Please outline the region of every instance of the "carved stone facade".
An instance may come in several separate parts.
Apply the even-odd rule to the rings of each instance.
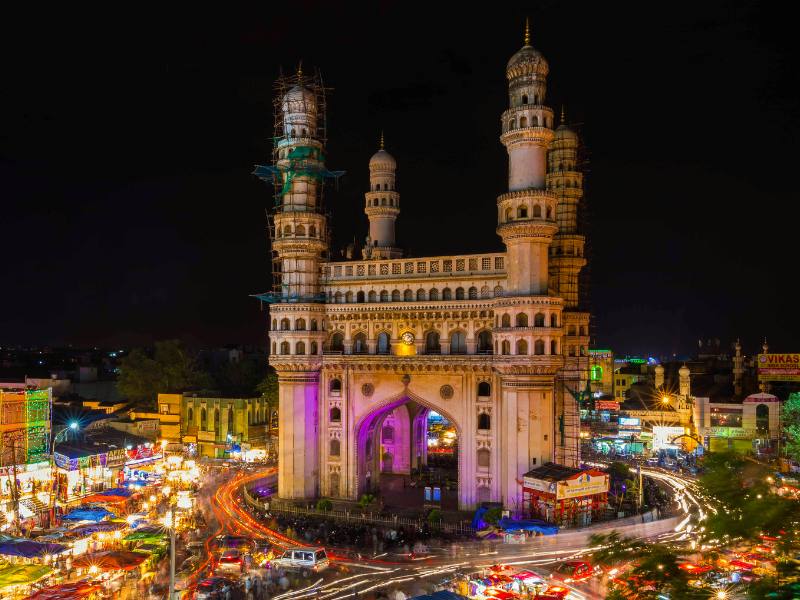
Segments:
[[[497,197],[497,232],[506,246],[506,253],[406,258],[395,244],[394,223],[401,210],[395,182],[396,161],[382,147],[370,161],[371,186],[364,199],[371,230],[359,261],[325,262],[319,257],[326,246],[326,218],[314,198],[313,180],[298,176],[288,182],[274,221],[284,227],[273,246],[281,260],[282,277],[304,292],[270,304],[270,362],[280,375],[279,496],[293,500],[326,496],[356,500],[387,468],[403,474],[426,460],[425,416],[433,409],[455,424],[458,438],[458,504],[466,510],[485,500],[500,501],[512,509],[521,507],[523,473],[551,460],[574,466],[578,460],[578,422],[565,422],[565,413],[578,414],[568,387],[579,390],[588,372],[588,313],[578,311],[577,274],[584,265],[583,242],[574,218],[582,180],[573,153],[578,138],[563,124],[555,131],[552,110],[545,105],[547,61],[527,43],[510,60],[507,68],[510,108],[502,114],[500,139],[509,153],[509,191]],[[293,88],[284,103],[285,119],[307,125],[302,134],[313,139],[317,116],[310,95]],[[287,135],[276,143],[290,150],[297,144],[318,147]]]

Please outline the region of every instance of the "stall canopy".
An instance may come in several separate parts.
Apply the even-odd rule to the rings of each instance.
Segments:
[[[93,533],[114,531],[123,529],[127,527],[127,523],[120,521],[104,521],[96,523],[89,523],[77,526],[69,530],[66,535],[70,537],[82,537],[93,534]]]
[[[97,522],[101,521],[107,517],[115,517],[115,514],[103,508],[96,507],[90,508],[83,508],[75,509],[62,517],[62,520],[75,521],[90,521]]]
[[[41,557],[50,554],[57,554],[67,549],[67,547],[61,544],[44,542],[38,542],[30,540],[26,540],[18,541],[17,540],[0,542],[0,555],[26,558]]]
[[[84,580],[76,582],[66,583],[46,588],[35,593],[29,597],[29,600],[80,600],[103,590],[103,586],[98,584],[94,584]]]
[[[106,503],[113,504],[120,504],[129,500],[129,497],[125,496],[111,495],[93,494],[82,499],[81,502],[84,504]]]
[[[131,490],[123,487],[118,487],[100,492],[96,495],[105,496],[113,496],[130,497],[135,493]]]
[[[163,529],[141,528],[126,535],[123,540],[127,542],[135,541],[150,542],[159,542],[165,538],[165,532]]]
[[[52,571],[51,567],[40,565],[13,565],[7,564],[0,566],[0,589],[12,586],[21,585],[28,585],[36,582],[48,576]]]
[[[468,598],[466,596],[460,595],[450,591],[439,591],[431,594],[426,595],[414,596],[409,600],[465,600]]]
[[[541,520],[518,520],[507,518],[501,518],[498,523],[499,527],[507,532],[518,531],[532,531],[540,533],[544,535],[556,535],[560,529],[556,526]]]
[[[76,559],[73,564],[76,568],[87,568],[95,566],[104,571],[113,570],[132,570],[143,562],[149,557],[141,553],[126,551],[103,551],[84,555]]]

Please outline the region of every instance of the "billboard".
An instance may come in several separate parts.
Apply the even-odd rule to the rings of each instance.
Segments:
[[[621,427],[640,427],[641,423],[639,418],[619,417],[618,420],[618,425]]]
[[[800,381],[800,354],[759,354],[757,358],[757,367],[758,379],[761,381]]]
[[[595,402],[595,406],[596,410],[619,410],[619,402],[613,401],[603,400],[599,400]]]
[[[684,428],[679,426],[653,426],[652,430],[653,436],[653,440],[652,444],[653,450],[657,450],[673,444],[673,440],[677,437],[685,434],[686,432]],[[676,444],[681,444],[683,440],[678,440]]]
[[[599,473],[593,475],[587,472],[583,472],[576,478],[558,482],[556,499],[564,499],[573,498],[608,492],[609,486],[609,478],[607,474]]]

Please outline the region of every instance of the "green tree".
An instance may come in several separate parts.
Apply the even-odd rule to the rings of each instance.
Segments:
[[[148,407],[152,408],[155,404],[158,393],[180,393],[192,390],[207,389],[213,386],[213,382],[209,375],[197,368],[195,360],[178,340],[156,341],[152,359],[144,349],[135,349],[122,361],[120,375],[118,379],[118,388],[122,396]]]
[[[792,392],[783,405],[782,412],[782,420],[784,431],[786,438],[785,450],[787,455],[795,461],[800,461],[800,392]]]
[[[219,387],[225,395],[239,397],[249,397],[260,393],[259,388],[267,373],[268,367],[266,361],[260,358],[250,358],[227,363],[215,374],[215,379]]]
[[[278,410],[279,403],[278,386],[278,379],[277,374],[274,370],[270,370],[263,379],[256,387],[256,392],[261,394],[265,398],[269,417],[268,420],[270,427],[272,427],[271,417],[273,413]]]

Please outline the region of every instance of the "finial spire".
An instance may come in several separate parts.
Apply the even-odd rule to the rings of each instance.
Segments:
[[[525,24],[524,43],[525,47],[530,45],[530,22],[529,17],[526,17]]]
[[[383,150],[384,148],[384,134],[382,129],[380,137],[380,149]]]
[[[302,58],[299,62],[297,70],[297,75],[298,77],[302,77],[303,76],[302,65]]]
[[[566,125],[565,112],[565,108],[563,104],[562,103],[561,109],[560,124],[562,125]]]

